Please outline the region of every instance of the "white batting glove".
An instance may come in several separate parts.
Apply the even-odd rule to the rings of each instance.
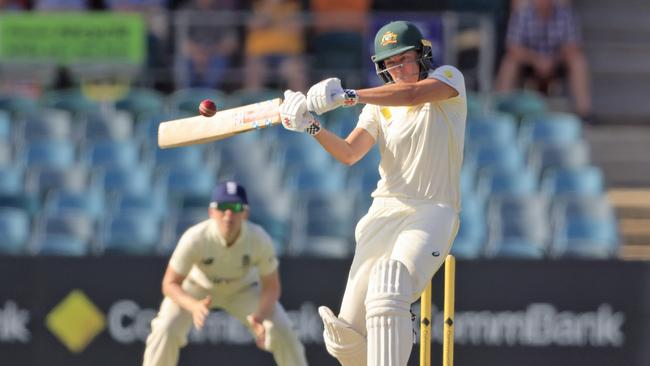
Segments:
[[[320,115],[324,113],[344,105],[347,106],[352,106],[358,103],[358,97],[355,90],[349,89],[343,89],[341,86],[341,81],[337,78],[330,78],[321,81],[310,88],[307,94],[307,99],[308,109]]]
[[[290,90],[286,90],[284,94],[284,100],[280,107],[280,114],[283,127],[296,132],[306,132],[313,136],[320,131],[320,126],[313,116],[308,110],[307,105],[307,101],[305,95],[300,92],[294,92]]]

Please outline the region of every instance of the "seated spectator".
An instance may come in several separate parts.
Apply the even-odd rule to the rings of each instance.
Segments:
[[[34,10],[43,11],[45,10],[50,11],[81,11],[90,10],[89,3],[85,0],[33,0],[33,6]]]
[[[23,10],[28,10],[27,3],[25,0],[0,0],[0,10],[4,11],[8,11],[12,10],[14,11]]]
[[[255,0],[252,5],[253,16],[248,25],[245,50],[246,55],[244,76],[245,80],[244,88],[248,90],[260,89],[278,81],[286,84],[281,87],[295,90],[305,90],[307,81],[303,54],[305,50],[305,43],[301,18],[301,2],[294,0]],[[277,69],[281,80],[273,80],[268,76],[275,73],[268,72],[270,68]]]
[[[206,12],[231,11],[237,10],[236,2],[227,0],[192,0],[180,9],[187,24],[185,36],[181,41],[180,48],[182,55],[180,62],[176,66],[177,79],[176,81],[177,87],[193,87],[222,88],[229,68],[232,67],[233,61],[239,49],[240,39],[237,29],[230,25],[223,25],[216,21],[200,21]]]
[[[553,79],[562,76],[565,70],[568,75],[569,86],[575,102],[575,110],[581,117],[586,118],[590,117],[591,111],[591,99],[588,74],[588,64],[581,48],[581,41],[575,15],[571,8],[566,5],[554,0],[532,0],[531,4],[522,6],[514,10],[509,22],[506,40],[506,53],[501,64],[497,79],[497,90],[501,92],[507,92],[515,88],[520,72],[528,70],[536,78],[541,90]]]
[[[315,33],[336,32],[364,32],[366,25],[368,12],[371,6],[372,0],[310,0],[310,9],[314,15],[315,23]]]

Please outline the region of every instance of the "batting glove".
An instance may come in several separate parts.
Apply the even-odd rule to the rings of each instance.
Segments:
[[[284,94],[284,100],[280,107],[280,114],[283,127],[296,132],[306,132],[312,135],[316,135],[320,130],[320,126],[312,114],[308,111],[306,96],[300,92],[294,92],[290,90],[286,90]]]
[[[308,109],[319,115],[339,107],[343,105],[348,106],[352,106],[358,103],[358,97],[355,90],[342,88],[340,79],[336,78],[328,78],[312,86],[307,93],[307,97]]]

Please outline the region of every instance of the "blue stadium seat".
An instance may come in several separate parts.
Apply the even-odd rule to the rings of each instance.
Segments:
[[[33,142],[37,140],[50,140],[73,141],[75,140],[75,133],[71,119],[67,118],[32,117],[20,124],[20,129],[19,133],[22,140],[29,142]]]
[[[28,166],[41,166],[63,168],[71,166],[76,160],[76,146],[69,141],[49,140],[43,140],[36,142],[30,142],[23,148],[21,161]]]
[[[582,135],[582,127],[581,122],[577,116],[566,113],[547,113],[540,115],[532,116],[524,119],[521,126],[519,136],[521,146],[527,146],[534,143],[571,143],[580,140]]]
[[[15,95],[0,95],[0,110],[8,112],[12,116],[22,117],[23,116],[27,116],[33,113],[34,111],[39,109],[38,103],[35,100]]]
[[[0,138],[0,167],[10,165],[14,163],[14,157],[13,146],[12,142],[8,140],[4,140]]]
[[[0,195],[8,195],[21,193],[23,190],[25,179],[25,172],[23,168],[19,166],[13,165],[7,165],[5,166],[0,166]]]
[[[469,194],[462,196],[462,208],[460,214],[460,223],[459,230],[452,246],[451,253],[459,257],[457,258],[474,259],[480,257],[483,251],[486,235],[486,220],[482,205],[477,198]]]
[[[127,95],[117,101],[115,105],[118,110],[126,111],[132,115],[134,121],[140,121],[145,118],[163,111],[165,107],[165,100],[163,95],[159,92],[153,89],[136,88],[132,88]]]
[[[482,172],[479,178],[477,189],[478,196],[484,200],[491,196],[506,195],[511,195],[524,196],[534,194],[538,189],[536,176],[530,169],[522,168],[517,170],[503,169],[493,169]]]
[[[26,180],[25,191],[32,192],[42,195],[52,190],[82,191],[89,187],[91,182],[89,168],[84,165],[75,165],[67,167],[38,167],[28,169]]]
[[[345,190],[346,186],[346,172],[342,165],[332,165],[321,171],[316,169],[304,168],[298,168],[294,169],[289,172],[288,180],[286,186],[298,192],[317,192],[326,193],[339,192]]]
[[[142,164],[134,168],[108,167],[93,171],[93,183],[103,188],[108,193],[112,192],[129,193],[142,193],[149,192],[155,186],[153,176],[153,168],[148,165]]]
[[[581,140],[564,143],[549,143],[535,144],[530,150],[528,165],[534,168],[534,170],[543,173],[548,169],[561,168],[577,168],[590,165],[590,147],[587,141]]]
[[[223,108],[218,99],[212,99],[217,104],[217,108],[223,109],[251,104],[275,98],[283,97],[282,91],[274,89],[267,89],[253,90],[239,89],[230,94],[227,98],[223,99]],[[198,101],[193,110],[196,111],[198,107]]]
[[[206,169],[205,149],[204,145],[191,145],[193,146],[180,147],[165,149],[161,149],[157,147],[154,148],[154,161],[157,167],[168,168],[173,168],[180,167],[198,169]]]
[[[486,252],[494,252],[498,244],[511,240],[520,240],[529,243],[533,243],[543,251],[547,252],[551,236],[551,227],[549,219],[548,204],[548,200],[543,196],[535,194],[533,195],[515,195],[495,197],[490,200],[487,211],[487,215],[489,231],[489,238]]]
[[[80,214],[88,218],[96,221],[100,219],[109,209],[106,204],[104,197],[104,191],[91,186],[90,188],[78,191],[60,190],[56,190],[47,195],[46,201],[44,205],[44,209],[48,215],[65,215],[70,212]]]
[[[11,119],[10,114],[6,111],[0,109],[0,140],[10,141],[13,136],[13,132]]]
[[[41,97],[41,104],[46,107],[51,107],[65,110],[78,116],[92,113],[98,110],[98,106],[97,103],[91,101],[83,95],[79,89],[73,88],[74,89],[60,90],[55,90],[47,92]]]
[[[530,241],[525,238],[512,238],[494,243],[486,253],[486,257],[491,258],[505,258],[528,259],[541,259],[545,257],[545,251],[535,242]]]
[[[131,214],[126,213],[113,216],[107,216],[105,220],[102,235],[102,241],[104,253],[109,254],[140,255],[149,255],[154,253],[160,239],[161,227],[160,223],[158,219],[150,216],[145,216],[138,214]]]
[[[584,166],[583,167],[565,168],[561,168],[549,170],[543,175],[541,185],[541,191],[548,196],[561,196],[565,195],[584,196],[595,196],[603,194],[604,180],[602,172],[597,166]]]
[[[517,129],[517,125],[514,117],[506,113],[492,112],[493,113],[468,118],[467,123],[466,136],[468,145],[483,144],[511,144],[516,141]]]
[[[216,184],[216,179],[215,172],[205,169],[198,170],[193,168],[185,167],[177,167],[169,171],[166,178],[166,185],[169,195],[173,197],[186,197],[190,196],[209,197]]]
[[[479,172],[488,169],[514,170],[522,168],[524,164],[523,154],[514,143],[507,145],[500,145],[484,144],[473,147],[468,150],[468,158],[476,161],[476,165]]]
[[[108,118],[103,116],[95,114],[88,117],[84,123],[83,132],[83,138],[87,141],[96,142],[94,141],[109,140],[127,140],[133,137],[134,133],[133,128],[133,123],[129,115],[125,113],[116,113]]]
[[[548,107],[543,96],[537,92],[529,90],[518,90],[506,94],[496,95],[494,99],[494,104],[497,111],[505,112],[513,115],[518,118],[529,116],[532,116],[544,113],[548,110]]]
[[[162,239],[157,249],[161,255],[167,255],[172,252],[175,248],[179,239],[186,230],[192,226],[204,220],[208,219],[208,210],[207,205],[205,207],[197,208],[188,208],[174,212],[170,212],[163,220],[164,231]]]
[[[30,220],[28,212],[19,208],[7,207],[0,207],[0,239],[0,253],[16,255],[22,254],[25,252],[30,233]]]
[[[616,221],[612,219],[602,218],[585,215],[569,215],[564,221],[555,231],[553,246],[553,255],[557,256],[568,257],[605,258],[609,258],[614,256],[618,249],[618,237],[616,225]]]
[[[89,243],[76,236],[67,234],[47,234],[44,236],[39,238],[35,245],[37,248],[36,254],[50,256],[84,256],[90,254],[90,248]]]
[[[151,190],[144,193],[125,193],[121,195],[116,199],[115,210],[116,213],[138,213],[142,215],[152,216],[157,218],[162,219],[169,209],[166,195],[159,190]],[[206,207],[208,200],[205,201]]]
[[[111,140],[104,140],[89,144],[83,152],[84,159],[92,166],[113,166],[125,168],[134,168],[139,162],[139,146],[133,139],[119,141]]]

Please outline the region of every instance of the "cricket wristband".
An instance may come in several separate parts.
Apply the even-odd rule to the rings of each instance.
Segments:
[[[344,98],[343,102],[344,106],[348,106],[348,107],[356,105],[358,102],[359,98],[355,89],[345,89],[343,94]]]

